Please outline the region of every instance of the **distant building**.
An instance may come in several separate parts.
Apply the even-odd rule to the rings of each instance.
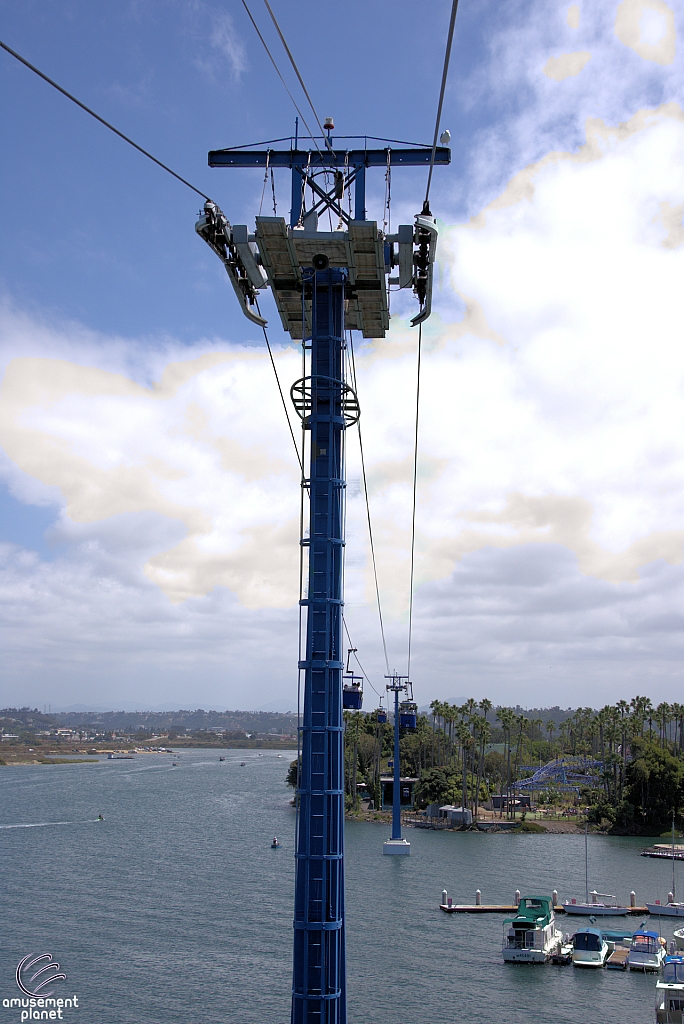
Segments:
[[[450,824],[455,826],[468,825],[472,824],[473,817],[470,809],[452,805],[444,805],[439,808],[439,818],[443,820],[446,819]]]
[[[413,808],[414,804],[414,796],[415,786],[418,781],[417,777],[401,777],[400,782],[400,804],[401,808]],[[393,805],[394,789],[394,781],[392,776],[381,776],[382,809],[387,810],[391,810]]]
[[[497,794],[492,796],[490,801],[486,802],[483,806],[491,810],[506,810],[509,808],[519,810],[529,810],[531,806],[531,798],[529,794],[523,795],[521,794],[516,796],[511,795],[509,805],[509,798],[504,794]]]

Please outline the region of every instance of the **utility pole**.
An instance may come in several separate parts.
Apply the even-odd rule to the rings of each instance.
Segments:
[[[388,282],[414,291],[421,307],[411,323],[418,324],[430,315],[437,228],[426,203],[413,224],[400,226],[396,234],[386,236],[375,221],[366,221],[365,171],[370,167],[425,166],[450,163],[449,148],[347,148],[346,139],[334,140],[329,133],[308,149],[300,149],[301,137],[286,150],[227,149],[208,153],[210,167],[288,168],[291,172],[291,206],[289,227],[281,217],[257,217],[253,234],[245,224],[232,226],[215,203],[207,201],[195,228],[221,259],[246,317],[265,329],[266,322],[257,306],[257,292],[270,286],[284,330],[302,341],[308,373],[291,387],[290,395],[302,422],[306,445],[302,486],[308,496],[310,534],[299,539],[308,560],[308,588],[300,603],[306,610],[305,654],[299,665],[304,681],[295,889],[292,1024],[346,1024],[346,978],[344,912],[344,800],[342,606],[344,527],[344,432],[360,415],[358,399],[344,375],[345,328],[360,330],[365,338],[382,338],[388,329],[387,278],[396,267],[399,274]],[[327,212],[338,221],[335,230],[318,231],[319,215]],[[354,185],[353,217],[350,191]]]

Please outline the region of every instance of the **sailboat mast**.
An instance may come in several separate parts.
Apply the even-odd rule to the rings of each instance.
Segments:
[[[585,824],[585,903],[589,904],[588,876],[588,826],[586,821]]]

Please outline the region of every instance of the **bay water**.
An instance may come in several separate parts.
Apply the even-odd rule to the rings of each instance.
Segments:
[[[285,1024],[289,1021],[292,941],[294,814],[284,776],[295,752],[211,749],[135,756],[135,760],[101,760],[96,764],[38,765],[0,768],[0,1024],[20,1021],[20,1009],[1,1004],[21,995],[15,979],[16,965],[29,954],[51,953],[68,978],[53,985],[54,996],[77,996],[78,1008],[65,1008],[62,1018],[76,1024]],[[484,903],[511,903],[516,887],[525,895],[559,892],[561,899],[584,896],[584,838],[580,835],[494,835],[407,830],[411,857],[383,857],[382,843],[390,831],[384,823],[346,823],[346,883],[349,1024],[412,1024],[553,1022],[557,1024],[649,1024],[653,1019],[655,977],[631,972],[583,971],[570,967],[505,965],[500,956],[503,923],[501,915],[445,915],[438,906],[443,887],[457,902],[473,902],[478,887]],[[666,897],[671,884],[671,864],[638,856],[646,842],[631,838],[589,836],[590,887],[627,899],[634,888],[638,903]],[[573,930],[588,920],[559,918],[561,929]],[[662,919],[660,932],[669,940],[676,923]],[[612,919],[636,929],[640,918]],[[279,850],[269,848],[274,834],[282,841]]]

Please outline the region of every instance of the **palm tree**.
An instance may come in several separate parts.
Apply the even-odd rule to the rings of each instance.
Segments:
[[[552,739],[555,729],[555,724],[553,719],[549,719],[546,724],[546,730],[548,734],[549,751],[548,755],[550,760],[552,753]]]
[[[480,786],[484,764],[485,750],[490,737],[491,731],[490,723],[484,718],[480,719],[477,726],[479,741],[479,753],[477,777],[475,796],[475,818],[477,818],[479,807]]]

